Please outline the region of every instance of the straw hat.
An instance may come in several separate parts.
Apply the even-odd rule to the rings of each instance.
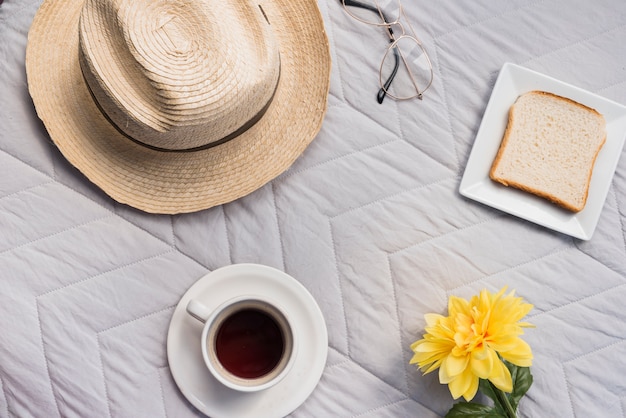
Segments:
[[[66,158],[92,181],[116,200],[148,212],[169,214],[196,211],[237,199],[259,188],[287,169],[319,132],[326,109],[330,72],[329,46],[316,0],[178,0],[44,0],[29,31],[26,61],[29,89],[37,111],[52,139]]]

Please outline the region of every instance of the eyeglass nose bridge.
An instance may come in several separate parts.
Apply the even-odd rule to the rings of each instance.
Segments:
[[[393,43],[397,41],[397,39],[401,37],[406,35],[406,31],[403,24],[398,20],[398,21],[393,22],[389,23],[386,25],[387,29],[386,32],[389,38],[391,43]],[[398,28],[400,30],[398,31],[394,30],[394,28]]]

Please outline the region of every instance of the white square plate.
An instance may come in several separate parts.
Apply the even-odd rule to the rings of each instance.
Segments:
[[[487,205],[546,227],[585,240],[590,239],[595,229],[620,157],[626,135],[626,107],[587,91],[514,64],[505,63],[498,76],[480,126],[460,185],[460,191],[462,195]],[[607,136],[606,141],[598,155],[593,170],[587,202],[583,210],[578,213],[569,212],[542,198],[492,181],[489,177],[490,168],[499,148],[508,120],[508,114],[511,106],[520,95],[533,90],[547,91],[568,98],[595,109],[605,117]]]

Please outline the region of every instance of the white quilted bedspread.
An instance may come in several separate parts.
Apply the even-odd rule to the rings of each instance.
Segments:
[[[520,406],[521,417],[626,417],[626,155],[621,157],[595,233],[590,241],[578,240],[461,197],[457,189],[498,72],[504,62],[513,62],[626,104],[626,3],[622,0],[480,0],[404,1],[405,9],[431,56],[435,73],[434,85],[422,101],[375,103],[378,65],[387,41],[383,31],[349,19],[336,0],[319,0],[331,46],[333,65],[328,112],[319,136],[290,170],[253,194],[229,204],[192,214],[158,217],[117,204],[89,182],[60,155],[37,118],[27,88],[24,65],[27,31],[41,0],[5,0],[0,6],[0,417],[188,417],[201,415],[180,393],[171,376],[166,355],[166,333],[176,302],[197,279],[217,267],[244,262],[266,264],[287,272],[303,284],[319,303],[329,330],[328,362],[316,390],[291,416],[298,417],[443,417],[453,402],[446,386],[439,385],[436,374],[424,376],[409,364],[411,343],[422,336],[425,312],[444,313],[449,295],[468,297],[485,287],[494,292],[506,284],[535,307],[527,319],[537,326],[524,335],[535,355],[532,371],[536,381]]]

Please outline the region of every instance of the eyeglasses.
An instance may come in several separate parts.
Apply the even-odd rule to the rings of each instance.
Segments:
[[[422,100],[424,92],[431,86],[433,79],[433,69],[431,61],[425,49],[408,20],[399,0],[341,0],[344,9],[348,15],[359,21],[370,25],[384,27],[389,38],[389,43],[381,61],[379,72],[380,89],[377,96],[378,103],[382,103],[386,95],[397,100],[407,100],[415,98]],[[396,36],[395,28],[400,35]],[[382,12],[384,7],[387,13]]]

